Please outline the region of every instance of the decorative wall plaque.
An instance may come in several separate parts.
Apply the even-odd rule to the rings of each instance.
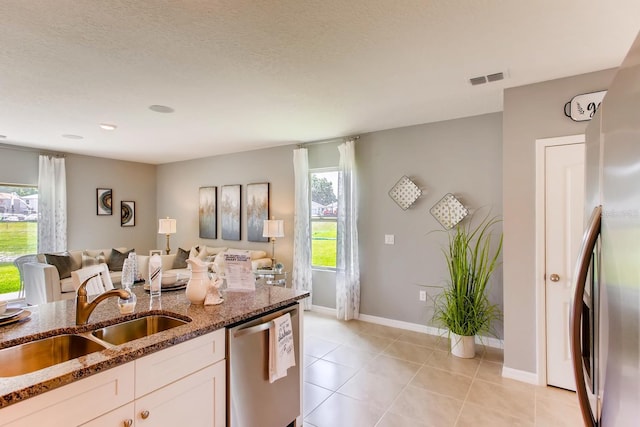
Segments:
[[[389,196],[404,210],[408,209],[422,194],[422,190],[412,181],[407,176],[403,176],[392,188],[389,192]]]
[[[430,210],[430,212],[434,217],[444,228],[448,230],[452,228],[465,218],[468,214],[468,210],[452,193],[447,193],[444,197],[437,202]]]
[[[587,121],[591,120],[596,111],[599,107],[607,91],[603,90],[604,91],[593,92],[574,96],[570,101],[565,104],[564,109],[565,115],[575,121]]]

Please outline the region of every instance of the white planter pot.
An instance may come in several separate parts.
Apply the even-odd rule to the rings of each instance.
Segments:
[[[451,353],[455,356],[462,358],[475,358],[475,336],[461,336],[450,332],[450,339]]]

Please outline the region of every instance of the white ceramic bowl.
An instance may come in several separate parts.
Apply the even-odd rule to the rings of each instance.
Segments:
[[[4,314],[7,308],[7,301],[0,301],[0,314]]]
[[[161,284],[165,286],[175,284],[177,280],[177,274],[173,273],[163,273],[162,276]]]

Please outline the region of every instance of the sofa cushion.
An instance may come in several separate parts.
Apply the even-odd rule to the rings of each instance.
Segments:
[[[109,270],[114,271],[122,271],[124,260],[127,259],[130,253],[135,253],[135,249],[131,249],[125,252],[121,252],[113,247],[108,262]]]
[[[187,268],[187,264],[186,261],[189,257],[190,251],[182,249],[183,248],[178,248],[178,250],[174,259],[172,267],[174,269],[178,269]]]
[[[70,277],[63,279],[60,280],[60,284],[61,290],[62,293],[71,292],[76,292],[76,289],[74,285],[74,281],[72,277],[70,275]]]
[[[267,257],[267,255],[265,251],[251,250],[249,251],[251,258],[251,260],[255,260],[260,259]]]
[[[46,263],[55,266],[58,271],[60,279],[71,278],[72,264],[71,256],[67,252],[62,254],[45,254]]]
[[[96,255],[91,254],[87,251],[83,251],[82,256],[81,269],[90,266],[97,265],[101,263],[106,263],[106,257],[104,252],[100,252]]]

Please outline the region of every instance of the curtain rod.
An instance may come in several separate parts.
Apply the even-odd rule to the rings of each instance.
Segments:
[[[33,152],[44,155],[49,155],[57,157],[62,157],[62,158],[66,157],[66,154],[30,147],[18,146],[4,143],[0,143],[0,148],[16,150],[16,151]]]
[[[355,141],[359,139],[360,138],[359,134],[354,136],[346,137],[333,138],[324,140],[313,141],[297,144],[298,148],[303,148],[309,146],[334,142],[345,142],[349,140],[353,140]]]

